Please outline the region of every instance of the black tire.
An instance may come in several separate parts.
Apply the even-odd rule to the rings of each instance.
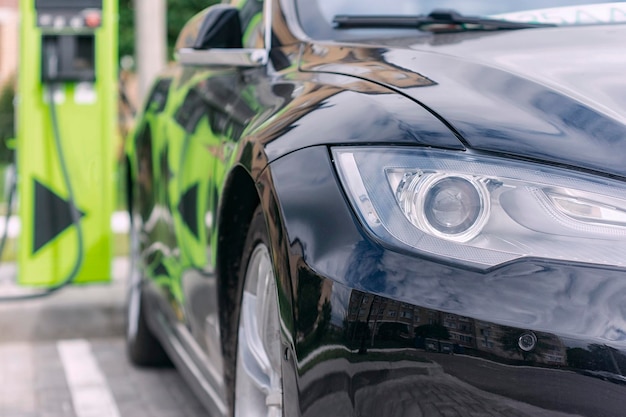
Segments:
[[[136,331],[131,337],[128,330],[130,326],[127,314],[126,326],[127,330],[126,334],[127,352],[130,360],[133,364],[144,367],[171,367],[172,363],[158,340],[153,334],[149,328],[145,318],[145,297],[141,293],[140,298],[139,314],[137,318]]]
[[[166,353],[161,344],[152,332],[149,327],[146,316],[150,312],[146,302],[146,297],[143,290],[143,278],[138,264],[136,232],[133,227],[131,234],[131,271],[126,306],[125,326],[127,353],[130,360],[133,364],[144,367],[171,367],[172,363]]]
[[[237,356],[239,353],[240,342],[238,334],[242,322],[243,310],[242,308],[244,304],[242,300],[249,274],[249,264],[253,263],[260,247],[264,248],[267,255],[264,259],[267,259],[270,266],[270,271],[274,271],[269,254],[269,239],[264,216],[261,207],[257,207],[251,219],[249,226],[245,243],[243,247],[240,265],[238,275],[238,293],[237,306],[234,311],[236,319],[231,328],[235,330],[233,337],[230,339],[234,342],[230,350],[234,354],[227,363],[229,370],[228,374],[232,376],[232,380],[228,381],[229,394],[230,416],[235,416],[235,406],[238,402],[236,397],[237,385]],[[248,403],[252,401],[252,397],[246,396],[244,401]],[[276,307],[276,318],[278,323],[278,307]],[[272,280],[274,279],[273,272],[271,272]],[[273,286],[276,281],[271,281]],[[282,352],[282,347],[277,350]],[[275,301],[277,306],[277,298]],[[272,350],[274,353],[278,351]],[[241,415],[241,411],[237,414]]]

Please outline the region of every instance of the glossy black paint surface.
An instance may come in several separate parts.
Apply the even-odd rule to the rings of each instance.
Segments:
[[[423,88],[390,82],[385,71],[360,72],[359,77],[390,86],[411,97],[443,118],[461,135],[468,147],[593,170],[623,177],[626,160],[626,103],[623,98],[626,93],[626,85],[620,75],[626,67],[626,47],[621,40],[626,34],[626,28],[621,25],[513,31],[493,34],[464,34],[440,35],[427,41],[407,38],[383,45],[357,48],[311,46],[304,54],[302,68],[307,70],[340,73],[353,73],[355,54],[371,64],[376,62],[387,67],[422,76],[433,81],[433,85]],[[319,49],[330,59],[320,63]]]
[[[356,145],[441,148],[461,153],[487,153],[565,167],[592,175],[626,178],[626,50],[624,26],[540,29],[501,33],[440,35],[345,44],[313,42],[293,35],[294,17],[275,0],[273,18],[274,42],[268,65],[254,68],[178,66],[156,84],[128,151],[135,192],[133,208],[141,230],[144,271],[152,299],[152,326],[172,355],[177,356],[181,367],[194,366],[214,390],[208,408],[226,414],[229,402],[241,288],[238,258],[251,214],[259,203],[265,214],[277,282],[286,356],[283,374],[285,416],[622,416],[626,405],[626,271],[618,269],[523,259],[482,273],[410,252],[400,252],[369,235],[356,217],[340,185],[330,151],[333,145]]]
[[[390,251],[364,234],[344,201],[325,146],[298,151],[272,164],[271,169],[290,239],[292,274],[296,310],[294,335],[297,379],[302,415],[322,415],[322,411],[336,406],[345,415],[412,415],[418,407],[425,416],[445,412],[451,415],[552,415],[621,416],[626,386],[626,337],[622,312],[626,295],[625,271],[547,262],[522,261],[482,274]],[[523,346],[522,337],[536,341]]]

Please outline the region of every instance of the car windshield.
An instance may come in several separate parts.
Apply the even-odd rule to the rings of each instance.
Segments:
[[[626,1],[613,2],[586,0],[503,0],[499,2],[463,0],[341,0],[297,0],[298,15],[303,28],[308,35],[316,39],[353,39],[371,36],[397,36],[402,30],[392,25],[375,29],[354,27],[349,30],[338,28],[334,21],[337,16],[424,16],[438,9],[449,9],[465,16],[475,16],[517,22],[542,23],[560,25],[578,25],[605,24],[626,22]]]

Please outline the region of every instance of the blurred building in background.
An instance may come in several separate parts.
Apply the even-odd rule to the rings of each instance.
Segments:
[[[4,84],[8,78],[16,73],[17,69],[18,45],[18,0],[0,0],[0,86]]]

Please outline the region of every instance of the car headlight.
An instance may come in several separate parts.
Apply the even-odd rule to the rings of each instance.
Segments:
[[[373,234],[385,243],[444,259],[484,269],[522,258],[538,258],[621,267],[626,266],[626,185],[622,182],[558,168],[500,158],[472,155],[456,151],[397,148],[336,147],[332,151],[340,179],[357,214]]]

